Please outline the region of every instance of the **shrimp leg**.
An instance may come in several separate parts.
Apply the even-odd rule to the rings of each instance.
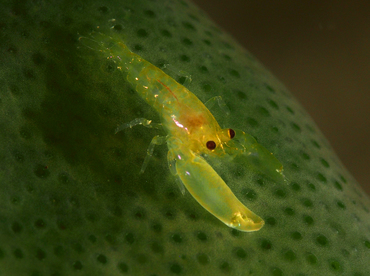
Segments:
[[[176,165],[176,157],[173,150],[169,150],[167,156],[168,163],[169,169],[172,175],[176,177],[175,180],[175,181],[179,188],[182,195],[185,195],[185,187],[181,180],[177,174]]]
[[[223,180],[202,157],[196,155],[187,148],[182,148],[181,145],[172,140],[167,142],[169,147],[176,159],[176,172],[182,182],[193,197],[207,210],[228,226],[238,230],[247,232],[260,230],[263,226],[265,222],[258,216],[251,211],[238,200]]]
[[[225,115],[228,116],[230,113],[230,111],[228,107],[224,101],[221,96],[216,96],[211,98],[206,102],[204,104],[207,108],[208,110],[212,109],[216,101],[217,101],[218,105]]]
[[[173,65],[171,64],[164,64],[161,68],[162,70],[169,71],[177,75],[182,77],[183,78],[183,82],[181,82],[183,86],[188,87],[192,81],[192,78],[190,74],[183,70],[180,70]]]
[[[115,131],[116,134],[124,129],[129,128],[131,128],[137,125],[142,125],[149,128],[159,128],[163,125],[160,123],[152,123],[152,120],[148,120],[144,118],[137,118],[129,122],[118,126]],[[141,168],[140,173],[144,172],[149,162],[149,161],[153,154],[154,148],[157,145],[161,145],[165,143],[167,137],[165,136],[160,136],[158,135],[154,137],[153,138],[147,150],[147,154],[145,158]]]
[[[142,125],[149,128],[154,128],[158,129],[163,125],[160,123],[152,123],[152,120],[148,120],[144,118],[137,118],[131,121],[132,122],[122,124],[118,126],[115,130],[115,134],[116,134],[124,129],[129,128],[131,128],[137,125]]]
[[[145,170],[149,162],[149,161],[153,154],[154,148],[157,145],[161,145],[165,143],[167,138],[166,136],[160,136],[158,135],[154,137],[153,138],[147,150],[147,154],[142,165],[140,172],[140,174],[144,173]]]
[[[235,138],[227,142],[227,147],[225,147],[226,152],[231,156],[237,157],[236,156],[241,155],[243,160],[247,162],[247,164],[251,166],[258,171],[270,177],[275,181],[280,182],[284,182],[286,181],[285,177],[283,173],[283,166],[277,158],[269,151],[257,142],[254,137],[240,130],[235,130]]]

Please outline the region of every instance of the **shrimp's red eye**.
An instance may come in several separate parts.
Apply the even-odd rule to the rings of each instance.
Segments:
[[[235,137],[235,131],[232,129],[228,129],[228,134],[230,138],[231,139]]]
[[[206,147],[210,150],[212,150],[216,148],[216,143],[213,141],[209,141],[206,143]]]

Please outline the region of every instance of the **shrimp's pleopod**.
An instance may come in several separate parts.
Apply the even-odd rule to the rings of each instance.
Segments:
[[[162,137],[158,136],[154,137],[147,151],[147,155],[140,172],[143,172],[152,154],[155,145],[167,143],[169,149],[168,156],[168,163],[171,173],[177,177],[180,188],[183,194],[185,187],[196,200],[208,211],[228,226],[243,231],[257,231],[264,225],[264,221],[240,202],[223,180],[202,156],[223,160],[237,160],[247,167],[255,169],[265,174],[277,182],[285,181],[282,164],[266,149],[257,143],[252,136],[242,131],[229,129],[221,129],[214,117],[204,104],[191,92],[160,69],[129,50],[127,46],[119,39],[110,37],[100,33],[93,33],[90,38],[82,37],[80,39],[86,47],[100,52],[109,60],[113,61],[117,69],[127,73],[127,79],[142,98],[158,112],[161,120],[161,124],[155,124],[150,120],[140,118],[118,127],[117,131],[137,125],[142,125],[148,127],[162,127],[168,135]],[[215,101],[221,102],[219,97],[208,103],[212,105]]]

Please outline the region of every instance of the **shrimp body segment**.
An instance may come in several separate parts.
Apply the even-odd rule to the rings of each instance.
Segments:
[[[241,231],[256,231],[262,228],[264,221],[245,206],[239,201],[224,181],[206,161],[202,156],[206,155],[213,158],[242,156],[247,165],[262,172],[277,181],[284,180],[282,164],[266,149],[257,143],[253,137],[240,130],[222,129],[211,113],[201,101],[185,87],[174,80],[160,69],[129,50],[125,44],[121,41],[96,32],[92,38],[80,38],[80,40],[90,40],[99,45],[99,51],[106,55],[107,59],[113,60],[117,68],[127,73],[127,80],[131,83],[142,98],[157,111],[161,119],[161,125],[168,135],[162,138],[167,144],[169,150],[168,155],[168,163],[172,174],[176,175],[194,198],[208,211],[228,226]],[[144,119],[135,119],[130,127],[143,122],[151,122]],[[151,144],[150,149],[161,140],[156,135]],[[145,168],[148,159],[147,157],[142,167]],[[152,154],[148,151],[148,158]]]

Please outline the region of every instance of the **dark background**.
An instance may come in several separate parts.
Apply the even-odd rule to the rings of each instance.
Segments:
[[[284,83],[310,114],[330,142],[344,164],[363,187],[370,194],[370,89],[370,1],[356,0],[301,1],[291,0],[274,1],[270,0],[237,0],[227,1],[205,0],[191,0],[201,8],[220,26],[232,35],[249,51],[254,55]]]

